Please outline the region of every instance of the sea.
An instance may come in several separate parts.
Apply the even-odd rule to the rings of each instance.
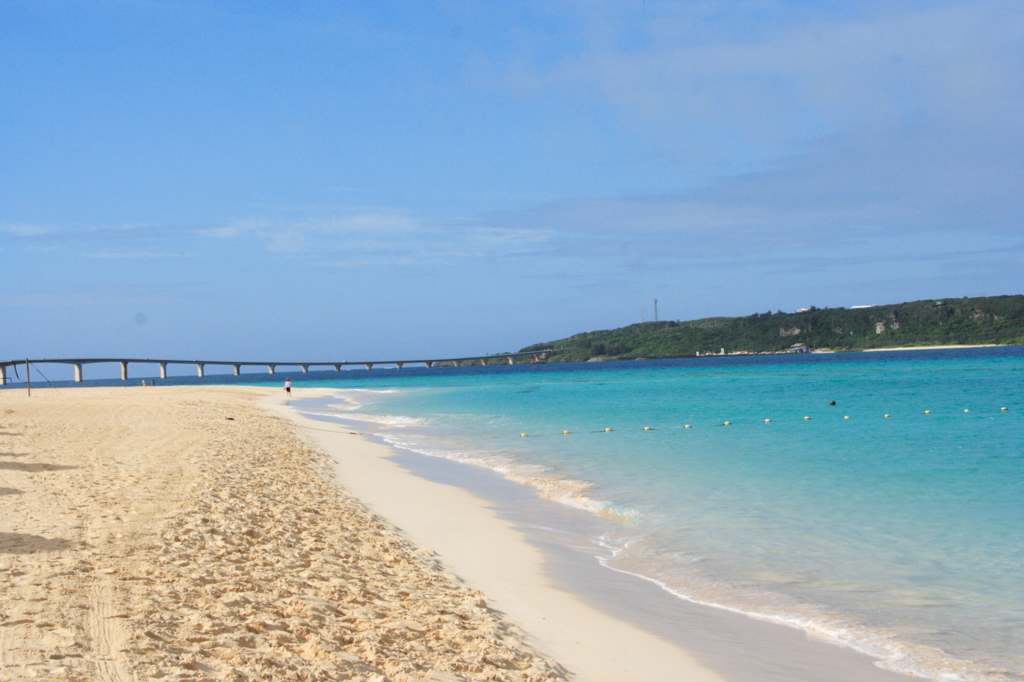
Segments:
[[[674,360],[357,371],[300,375],[295,384],[336,388],[331,398],[293,402],[293,407],[313,417],[344,423],[416,457],[440,458],[493,471],[560,507],[590,517],[595,559],[610,570],[634,574],[662,586],[664,598],[700,603],[799,628],[870,655],[884,668],[938,680],[993,681],[1024,680],[1024,346],[800,355],[706,357]]]

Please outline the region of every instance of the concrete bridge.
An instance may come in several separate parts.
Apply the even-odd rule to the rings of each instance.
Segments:
[[[205,377],[205,366],[232,366],[236,376],[240,375],[242,366],[265,366],[270,374],[275,374],[278,367],[299,367],[303,373],[308,372],[310,367],[330,367],[339,373],[344,366],[362,366],[371,371],[375,365],[392,366],[400,370],[406,365],[422,364],[429,368],[448,363],[458,366],[484,365],[492,364],[496,361],[502,364],[515,364],[515,358],[530,357],[533,362],[545,362],[553,349],[537,351],[453,358],[406,360],[319,362],[266,362],[244,361],[192,360],[121,358],[91,358],[35,359],[0,361],[0,386],[7,383],[14,368],[31,364],[69,364],[74,366],[76,383],[83,381],[83,367],[88,364],[111,363],[120,363],[121,380],[128,380],[128,364],[140,364],[159,365],[161,379],[167,379],[167,365],[196,365],[198,377]]]

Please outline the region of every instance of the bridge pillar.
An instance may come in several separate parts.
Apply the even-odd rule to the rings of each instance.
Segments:
[[[233,367],[235,376],[239,376],[240,375],[240,371],[241,365],[239,364],[234,364]]]
[[[396,362],[395,365],[396,365],[396,369],[401,370],[403,367],[404,363],[400,362]]]
[[[372,370],[373,364],[374,363],[365,363],[365,366],[367,371]]]
[[[160,367],[160,379],[167,379],[167,364],[168,363],[164,362],[159,363]]]
[[[434,365],[434,363],[430,361],[425,361],[425,363],[424,363],[427,368],[432,368]]]
[[[301,369],[303,373],[308,373],[309,367],[308,363],[304,365],[301,365]]]
[[[196,363],[197,371],[197,376],[201,378],[205,377],[204,376],[204,370],[205,364],[201,363]]]
[[[0,365],[0,385],[5,385],[7,381],[7,365]]]
[[[77,382],[82,382],[83,380],[82,367],[82,363],[75,363],[74,368],[75,372],[74,373],[75,376],[74,381]]]
[[[508,364],[510,365],[514,364],[514,359],[512,356],[508,356],[507,359]]]
[[[541,358],[540,354],[534,354],[533,356],[534,362],[540,362]]]
[[[336,372],[340,372],[341,370],[341,366],[340,364],[337,364],[333,365],[334,369]]]
[[[121,380],[126,381],[128,377],[128,362],[124,361],[120,361],[121,373]]]
[[[486,366],[487,364],[487,360],[486,358],[482,358],[480,359],[480,363],[482,366]]]
[[[270,364],[268,366],[268,370],[269,374],[273,375],[275,373],[275,369],[276,365]]]

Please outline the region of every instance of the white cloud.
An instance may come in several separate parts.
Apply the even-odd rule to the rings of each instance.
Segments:
[[[932,240],[968,250],[999,235],[1016,251],[1024,221],[1024,133],[1018,113],[1024,109],[1024,72],[1020,59],[1024,20],[1017,3],[997,2],[850,4],[845,17],[787,3],[652,3],[651,10],[590,8],[591,32],[587,48],[547,63],[518,63],[509,70],[509,91],[518,96],[559,95],[594,106],[609,102],[640,157],[646,148],[675,158],[698,176],[705,167],[703,182],[648,196],[597,196],[573,198],[481,216],[480,227],[545,231],[550,256],[568,257],[570,253],[664,260],[683,256],[718,259],[737,254],[791,251],[805,256],[809,249],[898,248],[905,258],[924,257]],[[732,161],[708,161],[715,153]]]
[[[201,236],[225,239],[230,238],[253,234],[258,234],[268,227],[268,222],[265,220],[251,219],[237,220],[225,225],[199,228],[195,230],[195,233]]]
[[[187,258],[192,256],[186,254],[162,252],[99,252],[88,255],[89,258],[110,259],[158,258]]]
[[[334,222],[337,227],[354,232],[370,232],[374,233],[387,232],[408,232],[416,229],[419,225],[416,221],[406,216],[395,214],[361,214],[346,217]]]
[[[9,234],[20,237],[30,237],[42,235],[52,231],[51,226],[46,226],[31,224],[0,224],[0,232]]]
[[[802,108],[849,121],[851,113],[872,117],[891,114],[925,96],[931,105],[949,104],[951,94],[966,93],[955,102],[976,106],[975,96],[982,91],[986,100],[1017,96],[1020,91],[1019,73],[1004,58],[1018,53],[1024,21],[1016,2],[971,2],[929,6],[915,5],[851,19],[793,19],[796,12],[781,5],[775,9],[754,8],[745,19],[741,10],[730,17],[732,34],[722,34],[713,19],[702,18],[698,4],[667,22],[660,15],[646,25],[632,26],[647,37],[641,46],[620,47],[625,36],[606,37],[622,29],[600,23],[621,18],[595,17],[591,48],[546,70],[535,66],[539,87],[588,96],[595,91],[641,120],[668,115],[673,122],[685,118],[728,117],[751,124],[765,116],[788,120]],[[744,28],[744,21],[782,27],[774,29]]]

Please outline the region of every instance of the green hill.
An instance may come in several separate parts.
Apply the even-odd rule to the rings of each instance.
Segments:
[[[918,301],[854,309],[836,308],[812,309],[797,313],[769,312],[742,317],[717,317],[688,321],[645,322],[616,329],[581,333],[561,340],[527,346],[523,351],[555,348],[548,361],[584,361],[598,357],[644,358],[688,356],[721,351],[784,352],[801,343],[813,349],[854,350],[900,346],[926,346],[956,344],[1024,344],[1024,295]]]

